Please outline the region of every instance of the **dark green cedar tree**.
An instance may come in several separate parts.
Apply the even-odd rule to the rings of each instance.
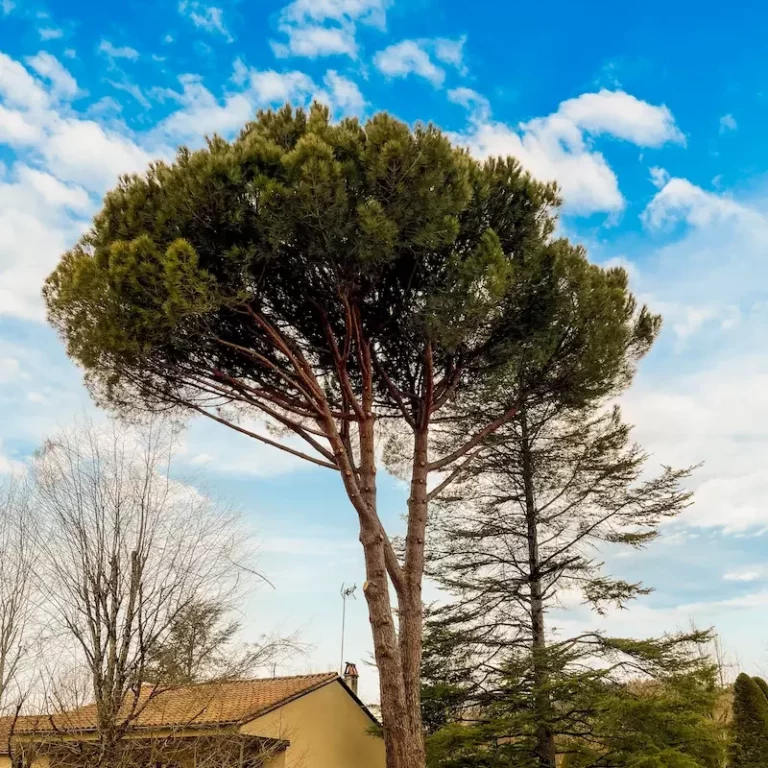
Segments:
[[[731,739],[729,754],[729,768],[768,768],[768,702],[761,686],[747,674],[741,673],[736,679],[733,690],[733,717],[730,725]]]

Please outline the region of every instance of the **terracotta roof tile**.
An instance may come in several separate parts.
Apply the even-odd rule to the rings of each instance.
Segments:
[[[132,724],[133,728],[154,729],[232,725],[246,722],[308,692],[340,679],[336,673],[207,683],[157,692],[152,686],[144,686],[135,705],[132,701],[127,703],[125,716],[130,716],[130,708],[134,706],[138,714]],[[13,725],[13,718],[0,718],[0,752],[6,745],[10,728],[16,734],[49,734],[56,731],[79,732],[94,730],[96,725],[96,707],[92,704],[78,709],[49,716],[39,715],[19,717]]]

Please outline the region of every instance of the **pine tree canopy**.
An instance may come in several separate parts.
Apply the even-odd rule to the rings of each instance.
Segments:
[[[556,188],[532,180],[512,158],[477,162],[433,126],[409,127],[382,113],[363,124],[351,118],[332,125],[327,110],[316,105],[307,113],[289,108],[261,113],[231,143],[214,136],[199,152],[182,148],[173,163],[154,163],[144,174],[125,177],[107,196],[91,230],[63,258],[44,289],[50,319],[67,341],[69,354],[85,368],[91,388],[112,405],[171,403],[199,409],[218,402],[266,402],[275,391],[283,392],[278,406],[297,405],[303,394],[292,387],[291,350],[298,350],[320,378],[343,357],[353,387],[367,362],[349,354],[349,328],[373,344],[378,414],[385,416],[416,397],[423,365],[432,366],[445,393],[468,386],[512,359],[525,358],[538,374],[532,386],[577,398],[599,389],[627,364],[627,350],[642,354],[658,330],[658,318],[635,306],[624,271],[590,265],[582,248],[553,237]],[[427,343],[432,344],[429,364],[414,358]],[[326,378],[327,395],[340,396],[341,385]],[[275,348],[275,333],[288,338],[290,350]]]

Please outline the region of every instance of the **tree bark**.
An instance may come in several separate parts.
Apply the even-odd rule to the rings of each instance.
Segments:
[[[361,525],[360,539],[364,550],[366,570],[366,581],[364,592],[367,603],[374,644],[374,654],[379,673],[381,710],[384,727],[384,735],[387,768],[423,768],[409,759],[411,741],[402,672],[402,663],[392,613],[385,559],[381,540],[383,535],[379,529],[373,529],[364,521]]]
[[[421,670],[423,627],[422,587],[424,568],[424,552],[428,507],[427,493],[428,423],[424,418],[415,432],[411,484],[408,505],[408,526],[406,540],[404,573],[406,590],[399,600],[399,638],[403,667],[403,677],[406,706],[412,752],[413,765],[422,766],[426,763],[421,708]]]
[[[522,436],[521,444],[527,542],[529,565],[530,611],[531,627],[531,649],[533,670],[534,702],[534,712],[537,719],[536,734],[536,755],[540,768],[556,768],[556,747],[551,725],[551,701],[546,688],[549,674],[546,653],[545,621],[539,551],[537,512],[533,479],[534,470],[527,415],[523,409],[520,416]]]
[[[366,388],[363,397],[363,407],[366,417],[360,421],[360,487],[365,508],[360,516],[360,540],[363,546],[366,569],[365,597],[367,602],[374,644],[374,654],[379,673],[381,710],[383,723],[387,768],[424,768],[425,762],[420,706],[421,595],[421,579],[406,578],[398,586],[398,603],[401,609],[401,633],[398,639],[392,612],[386,556],[384,530],[378,522],[377,503],[374,417],[370,400],[370,389]],[[414,618],[416,599],[419,607],[417,624]],[[403,620],[403,608],[408,617]],[[404,651],[409,661],[404,662]],[[423,559],[423,533],[421,554]]]

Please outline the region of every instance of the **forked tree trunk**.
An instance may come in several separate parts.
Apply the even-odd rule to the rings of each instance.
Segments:
[[[515,407],[469,439],[461,449],[430,463],[428,453],[430,419],[436,410],[431,347],[428,343],[423,352],[424,374],[418,395],[406,397],[394,390],[404,418],[413,429],[414,443],[404,560],[401,564],[377,514],[374,364],[370,344],[362,335],[359,314],[347,306],[348,331],[344,342],[338,345],[325,316],[327,335],[334,358],[340,389],[340,403],[330,406],[325,390],[302,355],[262,318],[253,312],[254,319],[292,364],[300,384],[296,387],[308,397],[306,412],[318,411],[321,434],[329,441],[330,451],[320,463],[340,471],[349,499],[357,511],[366,569],[365,593],[373,637],[375,658],[380,678],[380,699],[388,768],[425,768],[425,753],[420,694],[423,618],[422,587],[428,502],[427,482],[428,472],[446,470],[516,412]],[[359,390],[353,389],[346,363],[355,350],[359,372]],[[397,597],[398,627],[394,623],[390,583]],[[353,423],[358,426],[359,456],[349,424]],[[297,433],[309,438],[302,425],[292,424]],[[442,393],[441,405],[448,400],[450,388]],[[309,439],[313,446],[323,452],[314,439]],[[299,453],[317,464],[319,460]],[[290,418],[281,421],[290,427]]]
[[[373,420],[360,428],[361,446],[361,480],[366,503],[373,515],[361,515],[360,539],[364,550],[366,570],[365,598],[367,602],[374,644],[374,652],[380,679],[380,700],[384,731],[387,768],[425,768],[425,752],[421,715],[420,692],[422,637],[422,611],[421,588],[424,560],[423,553],[427,506],[426,478],[427,474],[427,430],[417,433],[414,454],[414,468],[409,501],[408,530],[402,578],[395,586],[398,607],[399,631],[395,627],[384,543],[385,535],[376,515],[376,495]]]

